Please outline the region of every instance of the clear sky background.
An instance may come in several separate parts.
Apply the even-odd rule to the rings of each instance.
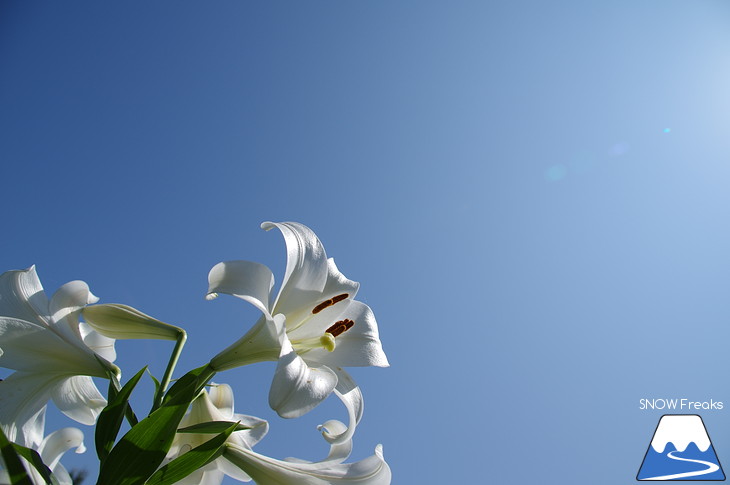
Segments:
[[[84,279],[102,302],[123,302],[188,330],[190,339],[179,370],[198,367],[251,326],[257,311],[232,297],[205,302],[208,269],[221,260],[244,259],[267,263],[281,279],[286,261],[282,236],[258,229],[263,220],[304,222],[315,230],[345,275],[362,283],[359,297],[374,309],[391,367],[352,370],[366,399],[365,417],[355,437],[354,459],[364,458],[381,442],[397,485],[475,483],[530,484],[559,483],[609,485],[632,483],[662,411],[640,411],[642,397],[724,401],[725,410],[701,412],[721,462],[730,465],[730,225],[730,5],[724,1],[366,1],[95,2],[7,1],[0,3],[0,192],[3,202],[0,271],[36,265],[47,292],[72,279]],[[256,450],[277,457],[323,458],[327,449],[315,425],[346,414],[335,397],[300,420],[281,420],[267,406],[273,363],[220,373],[215,380],[234,385],[238,411],[269,419],[272,431]],[[119,363],[129,377],[147,361],[159,377],[172,345],[158,342],[119,342]],[[94,466],[92,431],[85,427],[88,453],[64,459],[67,468]],[[47,431],[73,423],[52,414]]]

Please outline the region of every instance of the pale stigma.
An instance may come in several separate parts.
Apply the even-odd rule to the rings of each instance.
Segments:
[[[299,354],[307,352],[307,351],[319,348],[323,348],[330,352],[334,351],[335,347],[336,347],[335,338],[331,333],[324,333],[322,336],[290,341],[293,347]]]

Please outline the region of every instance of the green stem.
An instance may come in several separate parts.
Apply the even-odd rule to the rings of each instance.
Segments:
[[[171,380],[171,378],[178,360],[181,354],[187,338],[186,332],[181,329],[167,367],[155,396],[152,411],[156,410],[161,405],[164,395]]]

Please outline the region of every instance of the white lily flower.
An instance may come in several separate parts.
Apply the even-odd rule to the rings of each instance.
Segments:
[[[362,485],[389,485],[391,481],[391,471],[384,459],[381,445],[376,446],[374,455],[354,463],[343,463],[350,453],[352,447],[351,438],[342,443],[332,445],[328,457],[320,462],[311,462],[290,458],[283,460],[274,459],[235,445],[227,445],[223,457],[243,470],[259,484],[276,485],[316,485],[356,483]],[[345,433],[347,427],[339,421],[333,420],[326,423],[331,434],[336,435]]]
[[[49,301],[37,276],[34,266],[27,270],[6,272],[0,276],[0,366],[17,371],[0,382],[0,424],[10,440],[21,443],[27,440],[34,418],[50,398],[64,414],[81,423],[91,425],[106,404],[106,400],[97,389],[90,376],[107,377],[107,371],[119,374],[119,369],[111,362],[115,359],[114,340],[100,335],[79,319],[79,313],[85,306],[98,300],[83,281],[73,281],[61,286]]]
[[[37,451],[40,455],[44,464],[46,464],[57,479],[60,485],[73,485],[72,479],[67,471],[60,462],[62,455],[71,448],[76,448],[76,453],[82,453],[86,451],[83,442],[83,434],[78,428],[63,428],[43,437],[46,406],[44,406],[31,420],[28,424],[26,438],[18,444]],[[38,485],[46,485],[45,481],[39,472],[33,466],[22,459],[27,472],[33,484]],[[7,471],[0,466],[0,484],[10,483]]]
[[[250,429],[234,432],[227,438],[227,443],[241,448],[250,449],[263,438],[268,431],[268,425],[267,421],[255,417],[234,413],[234,399],[233,392],[230,386],[226,384],[211,384],[210,391],[204,391],[194,400],[188,413],[181,422],[179,427],[183,428],[202,423],[214,421],[220,421],[239,422]],[[180,485],[220,485],[225,474],[240,481],[251,481],[250,477],[239,468],[234,466],[221,456],[176,483]],[[166,458],[166,463],[171,461],[214,437],[214,434],[177,433]]]
[[[263,312],[262,317],[245,335],[211,360],[211,366],[218,371],[265,360],[278,361],[269,396],[269,404],[282,417],[291,418],[300,416],[315,407],[334,390],[347,406],[350,422],[349,430],[337,436],[325,430],[324,435],[330,442],[347,440],[362,416],[362,394],[343,366],[389,366],[382,348],[374,315],[366,304],[354,300],[360,284],[346,278],[337,268],[332,258],[328,259],[322,244],[312,230],[302,224],[289,222],[277,223],[265,222],[261,226],[265,231],[277,227],[284,236],[287,249],[287,264],[284,279],[277,295],[273,295],[274,277],[270,269],[262,264],[246,261],[230,261],[217,264],[210,270],[208,299],[213,299],[220,293],[230,294],[249,302]]]

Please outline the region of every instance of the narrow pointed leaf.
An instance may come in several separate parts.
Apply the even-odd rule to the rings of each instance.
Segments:
[[[210,421],[196,424],[183,428],[177,430],[178,433],[212,434],[222,433],[228,430],[231,426],[236,425],[235,431],[239,431],[251,429],[251,427],[239,424],[235,422],[223,421]]]
[[[39,472],[46,482],[55,485],[59,485],[58,479],[53,475],[51,471],[42,460],[40,454],[35,450],[21,446],[17,444],[13,444],[13,446],[18,455],[24,458]]]
[[[143,374],[147,368],[144,367],[124,385],[121,389],[110,401],[99,416],[96,427],[95,441],[97,454],[101,463],[105,461],[114,444],[126,412],[129,408],[129,397]]]
[[[171,445],[179,424],[190,404],[204,384],[200,380],[209,379],[212,374],[207,365],[190,372],[178,380],[167,394],[162,406],[141,421],[123,436],[111,451],[100,471],[98,485],[134,485],[144,483],[157,469],[164,459]]]
[[[152,380],[154,384],[155,391],[154,395],[156,396],[160,391],[160,385],[161,387],[160,381],[148,370],[148,374]]]
[[[109,402],[115,399],[122,387],[117,376],[112,373],[107,372],[110,377],[110,382],[108,392],[107,401]],[[136,416],[131,407],[127,405],[125,415],[130,426],[133,426],[137,424],[138,420]]]
[[[230,425],[219,434],[213,438],[185,453],[160,469],[146,482],[146,485],[170,485],[180,480],[219,457],[222,453],[227,439],[233,431],[237,431],[238,423],[224,423]]]
[[[33,485],[21,460],[13,445],[7,438],[0,427],[0,452],[10,479],[10,485]]]
[[[109,372],[107,372],[110,380],[108,388],[107,399],[109,403],[114,400],[118,393],[121,388],[121,384],[115,375]]]

